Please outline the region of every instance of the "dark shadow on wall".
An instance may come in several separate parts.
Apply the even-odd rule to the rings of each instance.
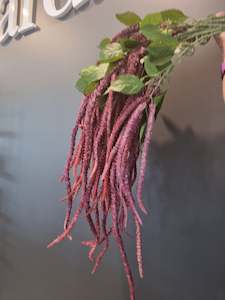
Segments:
[[[3,203],[4,196],[2,190],[0,193],[0,279],[1,277],[0,284],[0,295],[1,297],[1,293],[4,286],[4,274],[5,270],[9,270],[11,269],[11,265],[7,257],[7,250],[10,246],[9,239],[9,228],[11,225],[11,220],[7,215],[7,214],[2,211]]]
[[[10,300],[15,298],[19,299],[46,300],[55,299],[59,300],[64,299],[76,299],[83,300],[96,299],[101,300],[105,299],[110,300],[118,299],[123,300],[120,296],[120,283],[118,279],[118,272],[113,272],[112,263],[112,257],[106,264],[105,262],[94,276],[91,273],[91,266],[86,254],[82,246],[74,240],[73,242],[64,244],[48,250],[46,246],[49,240],[44,240],[36,237],[36,238],[25,240],[20,237],[14,236],[15,249],[18,253],[19,259],[13,272],[13,280],[8,281],[6,295],[10,295]],[[27,298],[23,295],[30,295]],[[2,299],[1,294],[0,299]]]
[[[170,119],[164,118],[164,123],[171,136],[170,140],[164,144],[153,143],[145,185],[144,197],[150,212],[148,216],[144,218],[143,237],[144,243],[143,250],[144,256],[145,278],[141,281],[135,272],[135,279],[137,286],[137,299],[172,300],[225,300],[225,294],[225,179],[225,132],[220,135],[206,138],[196,135],[191,128],[180,130]],[[132,268],[136,269],[136,264],[134,251],[135,247],[134,241],[129,240],[128,245]],[[127,286],[124,285],[124,297],[128,297]]]
[[[94,0],[94,3],[98,5],[99,4],[100,4],[105,0]]]
[[[6,276],[8,271],[12,270],[12,265],[8,258],[7,253],[9,249],[12,245],[10,242],[10,229],[12,225],[12,221],[6,212],[6,206],[8,200],[3,190],[0,185],[0,299],[2,299],[2,294],[4,289]],[[0,146],[0,181],[7,181],[9,182],[14,180],[12,175],[8,173],[7,168],[7,160],[3,150],[2,152]],[[0,131],[0,139],[4,140],[9,138],[13,138],[14,134],[10,132],[6,131]]]
[[[14,181],[14,178],[12,174],[9,174],[8,170],[7,169],[7,159],[5,154],[8,154],[6,153],[1,153],[1,146],[0,149],[0,178],[9,181]],[[0,139],[11,139],[15,137],[15,134],[11,132],[7,131],[0,131]]]

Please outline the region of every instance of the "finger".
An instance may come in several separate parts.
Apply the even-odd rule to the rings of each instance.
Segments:
[[[221,49],[223,45],[222,40],[223,38],[224,40],[224,33],[221,33],[214,36],[214,37],[216,41],[220,48],[221,46]],[[219,12],[218,12],[214,15],[217,17],[221,17],[225,16],[225,11],[221,11]]]
[[[225,11],[221,11],[221,12],[216,13],[216,17],[221,17],[225,16]]]

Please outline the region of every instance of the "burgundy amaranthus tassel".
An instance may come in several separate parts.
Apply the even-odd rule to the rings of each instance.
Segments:
[[[67,190],[67,209],[63,232],[47,246],[51,247],[67,238],[71,239],[71,233],[79,218],[83,212],[94,238],[81,244],[89,248],[88,256],[93,265],[92,273],[95,273],[109,247],[111,235],[116,240],[120,253],[129,287],[131,300],[135,300],[134,282],[125,247],[123,234],[126,233],[128,218],[133,217],[136,228],[136,256],[140,277],[143,278],[142,239],[141,229],[142,221],[139,210],[146,212],[141,196],[146,166],[146,159],[152,135],[152,128],[155,112],[155,107],[153,103],[153,97],[160,92],[158,88],[144,89],[135,95],[124,95],[111,91],[105,96],[105,93],[111,84],[122,74],[141,76],[145,69],[140,61],[146,55],[148,43],[145,37],[138,32],[140,26],[134,25],[126,29],[111,39],[114,42],[126,37],[139,41],[139,45],[124,56],[98,84],[94,91],[85,97],[79,111],[71,137],[70,148],[64,173],[62,178],[65,182]],[[148,121],[145,140],[143,145],[140,169],[137,202],[132,190],[138,174],[137,163],[141,150],[139,134],[143,118],[148,111]],[[72,215],[73,203],[79,192],[79,203]],[[99,108],[99,97],[105,97],[104,109]],[[98,249],[98,254],[95,254]]]
[[[127,27],[111,39],[106,38],[99,44],[100,52],[99,60],[96,64],[82,70],[76,86],[85,96],[82,103],[72,132],[68,157],[62,178],[66,186],[66,195],[64,199],[67,205],[63,232],[47,246],[52,247],[67,238],[71,240],[72,231],[81,216],[85,218],[89,226],[92,236],[90,240],[84,240],[81,244],[89,249],[88,257],[92,265],[92,275],[98,269],[110,245],[110,238],[114,238],[118,247],[130,291],[130,300],[135,300],[135,287],[131,268],[126,250],[125,237],[129,236],[127,229],[129,217],[133,220],[135,227],[136,260],[140,278],[144,276],[142,248],[142,215],[148,212],[143,199],[143,189],[148,157],[152,139],[154,123],[163,101],[166,92],[164,84],[175,65],[183,56],[193,54],[196,46],[205,44],[215,35],[225,30],[225,18],[210,16],[203,20],[190,22],[186,22],[187,17],[180,10],[172,9],[149,15],[142,19],[134,13],[128,12],[117,15],[118,20],[127,25],[133,24]],[[134,187],[136,182],[136,195]],[[77,199],[76,209],[74,203]]]

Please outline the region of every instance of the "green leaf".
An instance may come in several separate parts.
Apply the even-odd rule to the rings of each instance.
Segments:
[[[92,65],[88,67],[81,70],[79,79],[76,83],[76,88],[81,92],[86,95],[91,93],[96,87],[98,81],[104,77],[107,72],[109,68],[109,63],[103,63],[96,66],[97,65]]]
[[[106,38],[102,39],[102,40],[99,45],[98,47],[101,49],[105,47],[107,44],[111,43],[111,42],[110,38]]]
[[[168,47],[174,50],[175,50],[179,43],[177,39],[169,34],[167,33],[162,33],[157,36],[155,36],[155,38],[151,44],[151,46],[163,46]]]
[[[154,102],[157,107],[161,106],[159,107],[161,107],[163,101],[165,96],[165,93],[162,94],[158,96],[154,97]]]
[[[89,84],[88,84],[84,91],[84,94],[87,95],[91,94],[96,88],[98,84],[98,82],[93,82]]]
[[[119,39],[121,40],[119,41],[124,51],[136,48],[139,44],[139,42],[133,39],[125,38],[121,38],[123,39]]]
[[[163,18],[161,13],[159,11],[158,13],[154,13],[146,15],[142,21],[141,22],[141,27],[148,25],[159,25],[163,22]]]
[[[142,125],[140,129],[139,135],[139,139],[141,143],[142,142],[144,138],[145,133],[147,124],[146,120]]]
[[[140,31],[144,35],[149,39],[152,41],[151,45],[158,46],[166,46],[170,47],[175,50],[175,49],[179,43],[178,42],[176,38],[167,33],[164,33],[160,31],[160,29],[153,25],[147,25],[143,27],[142,27]]]
[[[159,69],[152,63],[150,61],[149,57],[146,57],[144,61],[144,65],[145,71],[149,77],[157,77],[160,73]]]
[[[76,83],[75,85],[78,90],[82,93],[84,93],[84,92],[88,85],[88,82],[83,78],[79,78]]]
[[[103,63],[96,66],[97,65],[92,65],[86,68],[82,69],[80,73],[81,77],[85,78],[86,81],[90,83],[102,79],[105,75],[109,67],[109,63]]]
[[[146,25],[140,28],[140,32],[147,38],[151,40],[151,41],[159,38],[159,34],[160,35],[162,34],[160,30],[156,25],[149,24],[147,25]]]
[[[150,61],[156,65],[157,66],[161,66],[171,61],[171,60],[173,56],[174,52],[170,47],[164,46],[151,46],[148,48]]]
[[[84,77],[81,77],[76,83],[76,87],[79,91],[85,95],[87,95],[94,91],[98,83],[96,82],[91,82],[87,81]]]
[[[119,43],[109,43],[111,44],[107,44],[101,49],[100,54],[100,61],[103,62],[114,62],[119,60],[123,58],[124,57],[124,53],[122,47]]]
[[[141,19],[137,14],[133,12],[127,11],[127,12],[119,14],[116,14],[116,18],[122,23],[128,26],[136,24],[140,22],[141,20]]]
[[[176,9],[168,9],[170,10],[165,10],[157,13],[147,14],[141,22],[141,27],[148,25],[159,25],[164,22],[169,20],[171,23],[176,24],[184,22],[188,17],[181,11]]]
[[[168,20],[173,23],[176,24],[184,22],[188,17],[181,11],[176,9],[171,9],[167,10],[161,11],[161,13],[163,21],[167,21]]]
[[[164,61],[166,62],[164,64],[162,59],[162,64],[158,65],[157,66],[158,69],[161,73],[165,71],[165,69],[167,69],[172,63],[171,58],[170,60],[168,56],[168,58],[167,61],[165,57]]]
[[[155,116],[156,114],[156,117],[159,112],[162,106],[164,99],[165,99],[166,91],[161,94],[161,95],[154,97],[154,102],[156,106],[156,111]]]
[[[155,65],[160,67],[166,65],[167,65],[171,63],[171,56],[166,56],[168,57],[161,57],[152,59],[152,61]]]
[[[110,85],[109,90],[122,93],[128,95],[133,95],[138,93],[144,86],[143,82],[136,76],[127,74],[128,75],[120,75],[116,80],[112,82],[111,87]]]

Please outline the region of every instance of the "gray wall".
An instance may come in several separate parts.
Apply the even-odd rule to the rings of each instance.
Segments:
[[[93,63],[97,56],[97,45],[101,38],[117,32],[122,27],[114,19],[114,13],[132,9],[143,16],[147,12],[176,7],[184,10],[189,16],[200,17],[225,8],[223,0],[169,0],[165,1],[129,0],[96,0],[76,14],[72,13],[62,21],[51,19],[43,12],[42,1],[38,1],[37,22],[41,30],[19,40],[13,40],[5,47],[0,46],[0,300],[27,300],[97,299],[120,300],[130,298],[117,250],[113,245],[98,273],[94,277],[90,275],[91,267],[87,259],[87,252],[79,243],[90,236],[85,223],[81,220],[74,233],[74,242],[66,242],[51,250],[46,250],[46,245],[62,228],[65,207],[58,201],[64,193],[64,186],[57,181],[62,172],[68,147],[69,136],[81,96],[74,90],[74,82],[81,67]],[[193,58],[187,58],[176,70],[170,81],[170,90],[155,129],[154,140],[145,189],[145,200],[152,213],[144,220],[144,246],[145,278],[139,281],[136,270],[137,299],[168,300],[225,300],[225,294],[225,139],[225,111],[222,97],[219,73],[220,54],[213,41],[208,46],[199,50]],[[128,240],[127,245],[133,270],[135,266],[134,242]]]

